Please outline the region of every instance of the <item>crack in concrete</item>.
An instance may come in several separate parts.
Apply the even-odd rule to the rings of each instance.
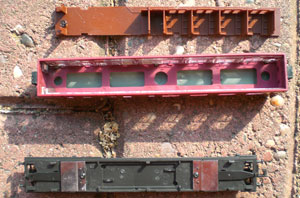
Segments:
[[[300,159],[300,143],[299,124],[300,114],[299,110],[300,100],[299,96],[300,80],[299,72],[300,50],[300,2],[296,0],[296,15],[297,19],[296,30],[296,53],[295,74],[295,78],[296,76],[295,82],[296,88],[295,93],[296,91],[295,98],[295,122],[294,137],[295,141],[294,146],[294,155],[293,172],[295,175],[293,178],[293,186],[291,190],[291,196],[295,197],[299,197],[300,193],[300,184],[299,186],[300,180],[300,163],[299,165]]]

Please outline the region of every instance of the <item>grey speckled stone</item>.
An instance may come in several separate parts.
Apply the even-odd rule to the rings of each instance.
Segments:
[[[29,35],[25,34],[22,34],[21,39],[21,43],[25,45],[27,47],[34,47],[34,43],[32,39]]]

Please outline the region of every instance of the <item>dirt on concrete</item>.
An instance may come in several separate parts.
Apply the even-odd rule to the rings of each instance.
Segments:
[[[105,0],[105,1],[88,0],[78,1],[62,0],[18,1],[14,0],[6,1],[2,0],[0,14],[0,139],[0,197],[117,197],[266,197],[299,197],[299,166],[300,162],[299,147],[295,137],[299,138],[299,59],[299,43],[299,22],[299,3],[295,0],[272,0],[268,1],[256,0],[229,1],[215,0],[188,0],[144,1],[140,0],[120,1]],[[183,46],[185,54],[210,54],[260,52],[283,53],[287,55],[288,64],[292,66],[295,77],[289,81],[289,92],[279,94],[286,101],[282,107],[275,107],[270,104],[270,98],[274,95],[252,96],[221,96],[165,98],[154,98],[136,97],[129,99],[108,99],[113,107],[113,112],[120,136],[115,147],[116,157],[190,157],[223,156],[239,154],[255,154],[261,159],[266,160],[262,167],[268,169],[269,177],[262,179],[263,186],[254,193],[234,192],[210,193],[161,193],[65,194],[56,194],[46,193],[38,194],[26,193],[18,185],[23,183],[23,167],[18,164],[27,156],[52,157],[72,156],[99,157],[103,156],[96,132],[105,125],[105,118],[101,109],[105,101],[101,98],[85,99],[40,99],[36,97],[36,89],[31,84],[31,72],[36,70],[37,58],[85,57],[127,55],[167,55],[175,53],[176,46]],[[270,38],[255,36],[247,38],[235,37],[208,37],[204,36],[194,37],[175,36],[169,37],[162,36],[144,37],[96,37],[88,36],[55,38],[54,23],[55,7],[63,3],[67,6],[78,6],[84,8],[92,6],[224,6],[257,8],[268,7],[281,7],[281,37]]]

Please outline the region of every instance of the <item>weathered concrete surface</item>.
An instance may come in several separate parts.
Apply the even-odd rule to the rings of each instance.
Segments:
[[[186,54],[211,53],[284,52],[297,75],[298,67],[296,53],[296,0],[244,1],[185,0],[149,1],[136,0],[128,1],[63,1],[2,1],[0,3],[1,38],[0,43],[0,120],[0,197],[100,197],[96,194],[27,194],[17,186],[23,182],[23,167],[17,164],[26,156],[103,156],[93,132],[104,123],[102,113],[94,110],[102,105],[101,99],[40,100],[35,98],[35,88],[30,85],[30,74],[36,67],[37,58],[54,57],[73,57],[113,55],[150,55],[173,54],[177,45],[183,46]],[[177,197],[287,197],[296,196],[296,185],[292,192],[293,181],[295,113],[296,83],[295,78],[289,82],[289,92],[280,95],[286,100],[283,107],[274,107],[270,105],[270,96],[197,97],[112,99],[114,114],[120,126],[121,137],[117,148],[117,157],[183,157],[224,156],[237,154],[255,154],[266,161],[262,167],[269,169],[269,177],[263,180],[264,186],[259,188],[257,193],[167,193],[111,194],[107,196],[124,197]],[[123,5],[132,6],[177,6],[181,5],[216,6],[216,1],[219,6],[280,7],[282,11],[281,24],[281,36],[277,38],[266,38],[254,36],[250,38],[228,37],[127,37],[117,37],[111,38],[91,37],[55,38],[53,20],[55,7],[63,3],[68,6],[78,6],[82,7]],[[22,33],[26,33],[33,41],[33,47],[23,45],[20,41]]]

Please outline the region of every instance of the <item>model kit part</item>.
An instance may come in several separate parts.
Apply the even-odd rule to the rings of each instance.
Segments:
[[[221,191],[256,191],[257,183],[257,177],[266,177],[266,171],[264,170],[260,173],[256,156],[236,156],[232,157],[194,158],[151,158],[147,159],[143,158],[114,158],[110,159],[98,158],[79,158],[75,157],[71,158],[41,158],[31,157],[25,158],[25,188],[26,192],[146,192],[171,192],[184,191],[188,192],[195,191],[204,191],[208,192]]]
[[[280,32],[280,16],[279,9],[275,8],[251,9],[252,8],[206,7],[116,7],[91,7],[87,9],[82,9],[78,7],[66,7],[64,5],[56,8],[57,18],[55,27],[57,35],[74,36],[78,36],[83,34],[90,35],[137,35],[171,35],[175,34],[186,35],[215,35],[228,36],[232,35],[249,36],[255,35],[270,36],[279,36]]]
[[[37,90],[37,95],[41,97],[70,97],[117,96],[129,97],[138,95],[172,97],[181,95],[196,96],[205,96],[209,94],[227,95],[244,94],[253,95],[274,92],[282,92],[287,90],[287,81],[286,62],[284,54],[252,54],[194,55],[158,56],[126,57],[75,58],[65,59],[42,59],[38,61]]]

